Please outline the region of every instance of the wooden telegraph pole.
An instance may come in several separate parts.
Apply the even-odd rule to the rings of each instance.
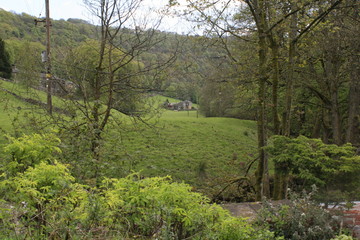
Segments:
[[[41,22],[45,23],[46,31],[46,49],[45,53],[43,57],[43,62],[45,62],[45,76],[47,87],[47,109],[50,115],[51,114],[52,114],[53,109],[52,104],[52,81],[51,66],[50,37],[50,29],[51,25],[50,16],[49,4],[49,0],[45,0],[46,10],[46,16],[45,20],[39,20],[35,19],[35,25],[37,25],[37,23]]]
[[[51,72],[50,43],[50,28],[51,24],[50,19],[49,0],[45,0],[46,10],[46,18],[45,22],[46,30],[46,70],[47,90],[47,105],[49,114],[52,114],[52,77]]]

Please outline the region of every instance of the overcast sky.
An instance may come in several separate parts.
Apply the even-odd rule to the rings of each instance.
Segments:
[[[83,3],[83,0],[49,0],[50,4],[50,17],[54,19],[59,19],[78,18],[86,20],[91,20],[91,16],[86,8]],[[33,16],[38,17],[45,17],[45,0],[0,0],[0,8],[1,8],[7,11],[12,11],[18,13],[24,12]],[[184,21],[178,18],[169,16],[164,18],[163,22],[160,28],[161,30],[182,33],[187,33],[191,31],[191,27]],[[168,1],[164,0],[145,0],[146,4],[154,10],[148,11],[154,13],[156,9],[160,8]]]

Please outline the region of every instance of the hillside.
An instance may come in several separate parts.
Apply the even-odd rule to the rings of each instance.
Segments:
[[[255,122],[251,121],[226,118],[205,118],[201,116],[197,117],[197,111],[177,111],[161,110],[160,117],[155,117],[145,124],[122,114],[121,123],[112,124],[107,131],[105,140],[106,152],[103,153],[105,157],[104,171],[107,176],[115,177],[124,176],[133,171],[140,171],[145,176],[164,176],[169,175],[178,181],[184,181],[191,184],[196,188],[210,196],[216,195],[220,190],[246,170],[248,162],[256,151],[256,127]],[[5,91],[9,91],[25,98],[43,101],[45,97],[45,93],[32,89],[26,89],[20,85],[0,80],[0,97],[7,100],[1,102],[1,119],[3,131],[12,134],[20,129],[26,129],[30,122],[36,120],[43,121],[45,109],[22,101]],[[80,147],[75,149],[77,153],[71,152],[70,148],[78,145],[72,142],[71,147],[65,139],[62,146],[65,154],[70,155],[74,158],[81,154]],[[81,164],[77,165],[72,164],[71,169],[78,174],[86,174]],[[55,97],[54,103],[57,108],[64,108],[65,102]],[[156,105],[160,104],[163,98],[158,98]],[[7,142],[2,136],[1,143]],[[223,197],[235,197],[231,194]],[[80,161],[82,161],[83,156],[78,156]],[[64,161],[68,161],[66,156]]]
[[[158,62],[172,62],[158,77],[161,78],[161,90],[167,96],[197,102],[201,100],[205,76],[209,76],[209,81],[214,82],[218,81],[218,78],[227,78],[223,73],[229,71],[229,67],[225,69],[220,76],[213,71],[218,68],[220,64],[225,63],[225,60],[219,63],[219,59],[226,55],[226,51],[222,47],[217,45],[217,40],[201,36],[189,36],[160,31],[151,29],[149,33],[145,32],[144,34],[152,34],[153,39],[150,45],[135,59],[146,67]],[[40,53],[45,50],[45,29],[41,22],[36,26],[34,23],[35,16],[31,16],[25,13],[19,14],[8,12],[0,8],[0,36],[5,41],[7,50],[10,55],[11,61],[22,73],[26,72],[27,76],[22,76],[22,80],[28,83],[32,81],[29,75],[34,75],[44,70],[44,66],[41,62],[41,58]],[[51,37],[52,59],[52,70],[55,75],[61,78],[67,78],[68,63],[65,57],[80,45],[87,41],[97,39],[99,32],[99,28],[80,19],[52,20]],[[122,48],[127,49],[131,48],[131,42],[136,38],[135,31],[131,29],[123,28],[121,31],[121,44]],[[234,112],[234,107],[230,107]]]

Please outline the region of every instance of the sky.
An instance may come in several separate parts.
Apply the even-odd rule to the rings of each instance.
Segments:
[[[62,19],[74,18],[78,18],[86,20],[91,22],[91,15],[83,4],[83,0],[49,0],[50,6],[50,17],[57,20]],[[0,0],[0,8],[1,8],[7,11],[12,11],[16,13],[22,13],[24,12],[35,17],[45,17],[45,0]],[[160,30],[181,33],[186,33],[191,32],[191,26],[186,21],[176,17],[167,16],[163,19],[162,24],[159,28]],[[167,1],[165,0],[145,0],[145,4],[153,10],[145,10],[144,13],[146,15],[153,13],[155,17],[155,11],[163,6]]]

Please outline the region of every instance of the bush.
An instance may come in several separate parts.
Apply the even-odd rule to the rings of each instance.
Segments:
[[[270,161],[274,162],[275,175],[274,182],[274,199],[283,199],[286,194],[286,187],[290,185],[292,189],[300,191],[306,187],[309,191],[313,184],[321,187],[319,196],[324,201],[335,201],[339,199],[331,199],[335,192],[339,192],[343,193],[342,200],[349,196],[351,199],[357,199],[360,186],[359,183],[360,177],[360,156],[356,155],[356,148],[350,144],[346,144],[339,146],[332,144],[325,144],[319,139],[313,139],[302,136],[295,138],[290,138],[283,136],[273,136],[269,145],[265,148],[270,157]]]
[[[43,238],[65,239],[74,238],[89,239],[100,238],[104,239],[121,238],[132,239],[136,238],[145,239],[174,239],[265,240],[274,239],[274,235],[267,230],[255,229],[244,219],[231,217],[228,212],[219,206],[209,204],[209,200],[200,194],[191,191],[191,187],[185,184],[173,182],[169,177],[158,177],[141,179],[139,174],[132,174],[125,178],[119,179],[106,179],[100,188],[94,188],[92,192],[86,191],[84,186],[74,183],[74,179],[63,164],[56,163],[52,165],[45,163],[41,163],[35,167],[31,167],[23,173],[16,177],[2,182],[0,186],[9,188],[7,202],[1,203],[0,218],[1,223],[0,236],[6,238],[15,238],[21,235],[25,235],[32,239]]]
[[[339,231],[339,224],[326,209],[324,209],[318,204],[311,200],[313,193],[308,194],[304,192],[300,195],[294,193],[290,193],[290,199],[288,203],[284,204],[275,204],[265,201],[261,210],[258,216],[257,222],[260,224],[266,223],[271,231],[275,232],[275,236],[282,237],[293,240],[328,240],[335,236]]]
[[[65,166],[56,162],[52,165],[42,162],[34,167],[30,167],[23,173],[15,177],[1,182],[1,189],[6,189],[6,199],[8,202],[7,207],[3,207],[0,212],[1,219],[3,224],[2,234],[4,234],[4,230],[12,230],[6,234],[13,237],[20,234],[25,234],[30,237],[53,237],[63,239],[68,238],[75,230],[78,222],[82,215],[82,204],[86,198],[86,193],[82,186],[74,183],[75,179],[70,174]]]
[[[33,167],[41,162],[47,162],[49,163],[54,161],[54,153],[62,153],[59,147],[60,141],[54,134],[34,134],[32,135],[25,135],[19,138],[15,138],[8,136],[6,137],[11,141],[8,145],[4,147],[4,152],[10,155],[9,161],[5,163],[1,170],[8,176],[15,176],[18,172],[23,172],[29,167]]]
[[[273,240],[277,239],[279,240],[284,238],[279,237],[275,237],[273,233],[267,230],[261,229],[257,229],[250,226],[248,222],[241,218],[228,217],[218,223],[215,229],[215,234],[207,239],[228,240],[239,240],[237,239],[246,240],[262,240],[269,239]]]
[[[337,237],[330,239],[333,240],[352,240],[354,239],[350,236],[344,235],[338,235],[340,236],[335,236]]]
[[[172,239],[267,240],[274,239],[273,234],[265,229],[254,229],[245,219],[231,217],[229,213],[219,206],[210,204],[209,199],[199,193],[195,193],[188,184],[173,182],[170,177],[163,177],[143,178],[137,173],[132,174],[125,178],[117,179],[105,179],[99,187],[92,188],[76,183],[76,179],[71,175],[66,165],[59,163],[53,156],[53,152],[60,152],[57,146],[60,142],[55,136],[43,135],[32,135],[14,139],[6,148],[6,152],[10,154],[12,158],[9,163],[14,168],[2,167],[0,174],[2,180],[0,184],[0,235],[0,239],[16,239],[20,238],[37,239],[105,239]]]
[[[104,216],[104,225],[116,227],[121,226],[121,231],[129,234],[125,237],[131,237],[140,236],[148,238],[163,239],[225,239],[270,239],[271,234],[266,231],[256,231],[243,219],[231,217],[227,211],[216,205],[211,205],[206,197],[198,193],[193,192],[188,184],[172,182],[170,177],[157,177],[141,179],[140,174],[132,174],[127,177],[122,179],[107,179],[103,182],[102,191],[103,198],[101,201],[104,205],[105,210],[100,212],[107,212],[107,216]]]

